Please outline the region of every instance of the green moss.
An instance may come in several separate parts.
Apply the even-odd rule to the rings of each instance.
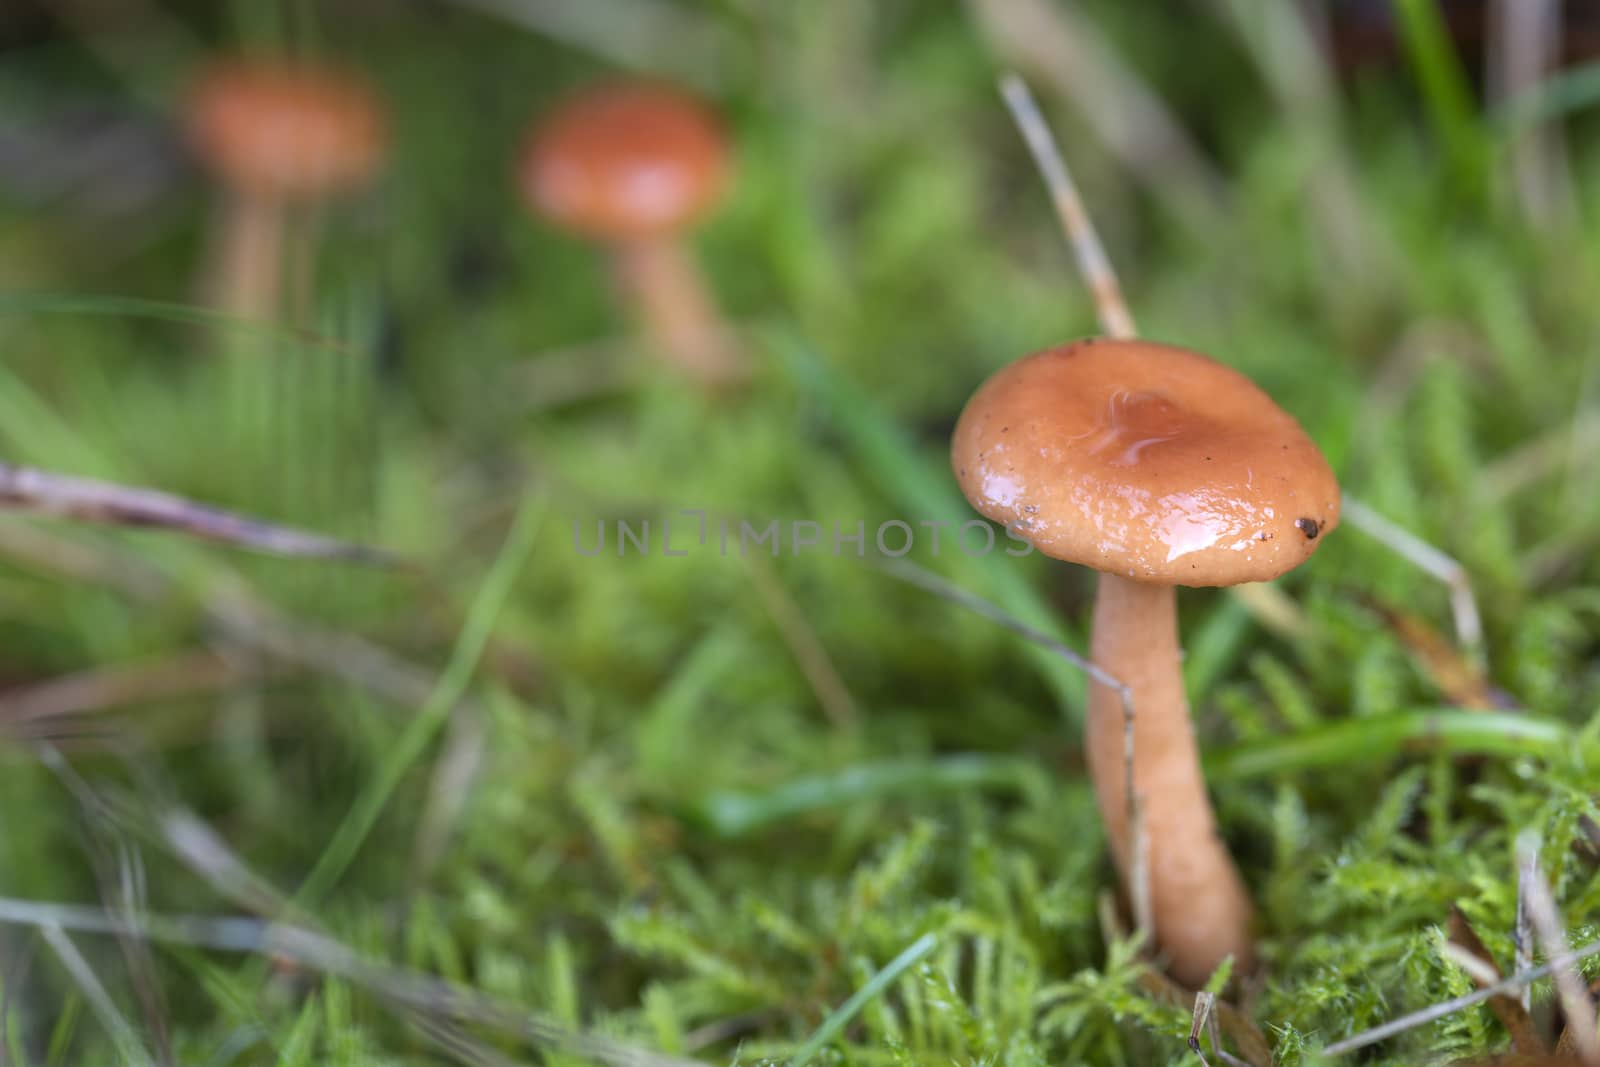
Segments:
[[[526,1009],[550,1064],[607,1059],[612,1042],[667,1057],[852,1064],[1188,1062],[1189,1012],[1154,994],[1139,946],[1105,938],[1098,903],[1115,885],[1077,747],[1084,678],[1049,651],[830,544],[834,524],[918,523],[966,519],[943,455],[958,405],[987,372],[1024,352],[1093,330],[1093,311],[992,81],[995,59],[957,6],[823,2],[676,6],[740,144],[733,202],[692,241],[758,368],[745,392],[712,401],[656,367],[628,332],[599,253],[524,217],[508,171],[525,121],[571,86],[615,71],[602,57],[461,5],[324,17],[317,46],[370,67],[396,111],[394,163],[380,190],[328,218],[307,335],[222,328],[185,310],[210,198],[176,171],[138,211],[115,214],[116,169],[37,199],[0,183],[4,278],[21,291],[1,302],[0,443],[9,459],[167,488],[401,550],[421,573],[373,574],[233,555],[156,535],[47,528],[48,536],[170,580],[153,596],[26,559],[0,537],[0,677],[14,685],[216,645],[249,663],[249,640],[220,634],[206,606],[240,586],[295,618],[380,641],[434,676],[453,661],[469,702],[386,699],[314,671],[14,728],[0,755],[0,896],[121,906],[120,869],[153,912],[238,912],[255,899],[175,854],[159,820],[175,803],[200,815],[234,855],[329,935],[389,966],[427,972]],[[1596,396],[1593,228],[1587,217],[1545,234],[1496,205],[1503,131],[1463,107],[1418,2],[1405,5],[1430,104],[1423,120],[1409,70],[1371,73],[1344,100],[1354,211],[1381,251],[1363,264],[1332,248],[1311,182],[1329,164],[1321,134],[1280,116],[1227,29],[1196,12],[1158,21],[1111,2],[1078,4],[1218,153],[1227,206],[1197,221],[1190,196],[1134,185],[1062,100],[1048,100],[1146,333],[1208,350],[1254,375],[1326,445],[1351,493],[1466,564],[1483,599],[1490,683],[1518,710],[1468,713],[1387,620],[1397,610],[1448,636],[1446,590],[1350,528],[1280,586],[1305,615],[1290,637],[1225,593],[1182,596],[1190,684],[1223,828],[1261,905],[1264,967],[1244,1007],[1284,1064],[1316,1063],[1321,1045],[1472,988],[1440,947],[1452,907],[1466,915],[1504,970],[1513,964],[1516,836],[1533,830],[1574,944],[1600,936],[1594,827],[1600,746],[1600,527],[1591,459],[1565,433]],[[172,945],[139,970],[113,939],[73,936],[148,1049],[164,1029],[181,1063],[413,1063],[529,1054],[504,1027],[423,1025],[375,979]],[[45,130],[83,97],[142,118],[152,153],[171,150],[156,107],[191,41],[171,24],[107,57],[69,34],[29,54],[2,78],[29,124]],[[7,1039],[16,1063],[99,1062],[117,1051],[100,1011],[30,934],[5,934]],[[1082,649],[1089,581],[1071,567],[927,547],[911,558],[1036,630]],[[1412,1064],[1498,1050],[1507,1036],[1481,1006],[1382,1044],[1362,1062]],[[821,549],[741,560],[738,523],[819,521]],[[688,556],[574,551],[620,519],[672,533]],[[521,571],[490,570],[521,503],[537,497],[545,512]],[[1485,476],[1506,454],[1540,440],[1550,460],[1521,482]],[[691,54],[665,38],[644,45],[664,70]],[[1590,188],[1597,161],[1575,142],[1577,186]],[[278,28],[307,35],[310,4]],[[703,547],[684,508],[708,513]]]

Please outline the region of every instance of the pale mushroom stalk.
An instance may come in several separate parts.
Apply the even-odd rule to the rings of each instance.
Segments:
[[[1133,707],[1133,782],[1145,841],[1161,843],[1144,851],[1155,940],[1169,957],[1174,975],[1194,986],[1204,982],[1217,961],[1232,955],[1236,968],[1247,970],[1253,960],[1249,927],[1253,910],[1250,898],[1231,856],[1219,838],[1200,763],[1181,672],[1174,586],[1133,581],[1107,573],[1100,574],[1093,615],[1091,660],[1130,689]],[[1125,715],[1121,694],[1096,682],[1091,689],[1085,729],[1088,768],[1113,856],[1125,884],[1132,884],[1127,781],[1125,773]]]
[[[730,332],[717,311],[699,268],[678,242],[662,239],[628,242],[617,247],[613,260],[615,274],[628,302],[635,308],[647,338],[666,360],[696,380],[712,386],[737,379],[746,371],[739,353],[730,341]]]
[[[244,191],[226,193],[217,228],[217,247],[214,256],[216,274],[209,281],[212,302],[219,311],[238,318],[269,321],[277,316],[281,280],[280,275],[285,227],[285,205],[280,198]]]

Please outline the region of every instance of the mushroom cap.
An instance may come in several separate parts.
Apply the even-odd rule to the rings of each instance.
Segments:
[[[536,127],[521,156],[518,178],[523,197],[530,208],[560,226],[591,238],[610,241],[640,240],[668,235],[700,217],[716,203],[727,185],[730,167],[727,139],[716,116],[698,99],[672,86],[646,82],[621,82],[594,87],[560,104]]]
[[[385,120],[376,98],[358,77],[339,70],[298,64],[282,60],[238,59],[213,65],[196,80],[188,96],[185,115],[189,136],[203,162],[232,186],[246,193],[301,198],[345,192],[365,184],[377,169],[386,146]]]
[[[1210,358],[1183,348],[1140,341],[1089,339],[1035,353],[1002,368],[979,388],[957,421],[952,448],[953,467],[965,496],[984,516],[1006,525],[1047,555],[1140,581],[1187,586],[1220,586],[1272,579],[1302,563],[1339,520],[1340,492],[1333,471],[1297,422],[1246,377]]]

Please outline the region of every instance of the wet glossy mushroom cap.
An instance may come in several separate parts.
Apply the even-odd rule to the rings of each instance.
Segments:
[[[698,99],[671,87],[647,83],[621,83],[591,89],[561,105],[540,124],[522,154],[519,169],[520,188],[528,206],[557,225],[595,239],[621,241],[665,236],[700,217],[720,198],[729,177],[728,143],[715,116]]]
[[[189,136],[202,160],[232,186],[245,192],[284,197],[309,197],[344,192],[366,183],[377,169],[385,149],[385,126],[379,105],[362,81],[342,72],[279,61],[244,60],[215,65],[200,76],[189,93],[185,117]]]
[[[1340,490],[1328,463],[1295,420],[1243,375],[1191,350],[1139,341],[1086,340],[1030,355],[1000,370],[977,391],[961,415],[953,439],[952,462],[964,494],[980,513],[1017,531],[1047,555],[1140,581],[1193,586],[1219,586],[1271,579],[1304,562],[1339,519]]]

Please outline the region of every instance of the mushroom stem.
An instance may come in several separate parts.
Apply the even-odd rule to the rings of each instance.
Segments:
[[[745,359],[733,343],[729,330],[718,314],[697,266],[678,243],[662,239],[627,242],[618,247],[615,263],[620,286],[638,312],[647,335],[665,359],[706,386],[722,386],[746,376]]]
[[[1172,975],[1197,988],[1229,954],[1239,970],[1250,967],[1253,953],[1249,930],[1252,906],[1244,884],[1218,833],[1201,771],[1181,673],[1173,586],[1136,582],[1102,572],[1094,609],[1092,661],[1131,689],[1134,710],[1132,774],[1143,825],[1150,906],[1156,945],[1168,956]],[[1126,761],[1124,707],[1118,692],[1098,682],[1092,686],[1086,730],[1088,767],[1116,863],[1125,885],[1132,877],[1129,799],[1124,770]]]
[[[271,320],[277,312],[285,219],[282,201],[273,196],[232,192],[223,207],[214,267],[216,273],[211,282],[216,307],[228,315],[250,320]]]

